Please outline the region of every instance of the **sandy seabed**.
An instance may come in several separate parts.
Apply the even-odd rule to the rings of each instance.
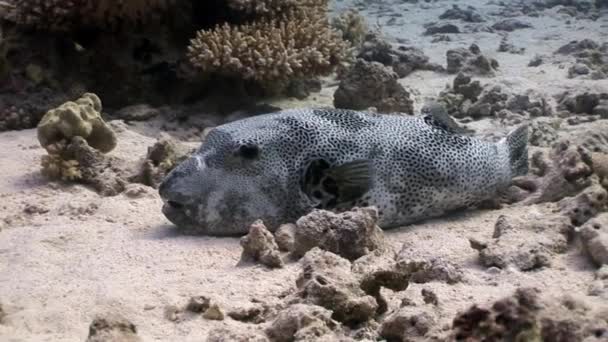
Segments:
[[[40,158],[46,152],[38,144],[35,130],[0,132],[0,217],[5,221],[0,231],[0,301],[7,315],[0,327],[0,341],[81,341],[86,339],[90,323],[96,315],[109,312],[123,315],[137,326],[138,334],[146,341],[200,341],[215,327],[240,327],[246,324],[227,318],[221,321],[206,320],[198,317],[173,323],[165,317],[165,308],[170,305],[182,306],[193,296],[203,295],[212,298],[225,312],[254,300],[273,302],[282,293],[293,287],[300,268],[297,262],[287,263],[284,268],[271,270],[259,265],[237,266],[241,252],[238,238],[219,238],[180,235],[160,212],[162,203],[155,189],[136,185],[129,192],[113,197],[102,197],[87,187],[49,182],[40,173]],[[496,210],[470,211],[385,232],[387,240],[397,251],[405,241],[422,255],[438,254],[464,269],[465,279],[453,285],[437,282],[410,285],[406,291],[391,294],[390,303],[397,306],[404,297],[421,302],[421,289],[429,289],[439,297],[438,326],[450,326],[454,316],[474,303],[486,304],[510,294],[520,286],[538,287],[547,296],[568,294],[588,299],[596,306],[608,305],[607,300],[587,296],[596,268],[576,245],[565,253],[554,255],[550,266],[525,273],[511,268],[490,272],[479,264],[477,251],[470,247],[468,238],[489,239],[498,215],[512,215],[533,219],[551,211],[551,204],[530,207],[514,206]],[[572,40],[590,38],[603,41],[608,30],[608,14],[596,20],[569,18],[553,9],[544,11],[540,17],[520,17],[535,27],[511,32],[508,37],[514,45],[525,48],[524,54],[496,53],[501,37],[497,33],[479,32],[452,34],[452,41],[431,42],[432,36],[423,35],[425,23],[438,20],[439,15],[455,3],[465,5],[463,1],[442,1],[413,5],[398,1],[372,1],[363,12],[370,23],[379,23],[388,37],[422,49],[436,63],[445,65],[445,54],[448,49],[478,44],[483,53],[501,62],[496,77],[479,80],[498,83],[514,91],[534,89],[550,96],[566,91],[586,88],[608,92],[608,80],[567,79],[567,69],[550,62],[535,68],[526,67],[535,54],[551,56],[559,47]],[[427,71],[416,71],[399,82],[413,91],[416,110],[420,108],[426,98],[436,96],[455,76]],[[135,125],[118,134],[119,146],[111,153],[126,158],[145,156],[147,147],[156,141],[156,132],[143,125]],[[327,87],[304,101],[286,100],[275,104],[281,106],[330,105],[335,87]],[[510,128],[486,119],[469,125],[480,132],[505,132]],[[499,6],[476,0],[467,2],[488,18],[487,25],[502,18],[489,15]],[[335,10],[352,6],[352,2],[344,0],[333,4]]]

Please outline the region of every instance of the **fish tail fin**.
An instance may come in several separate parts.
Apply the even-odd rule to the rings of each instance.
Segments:
[[[524,175],[528,173],[528,125],[524,124],[510,132],[503,140],[507,147],[509,155],[509,163],[511,170],[511,176],[514,177]]]

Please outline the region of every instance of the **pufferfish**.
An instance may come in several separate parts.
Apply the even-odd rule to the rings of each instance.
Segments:
[[[198,150],[169,173],[158,189],[164,203],[163,213],[175,225],[188,231],[217,236],[246,234],[252,222],[260,218],[272,232],[281,224],[294,221],[315,209],[323,209],[338,212],[356,207],[375,206],[378,211],[378,225],[384,229],[399,227],[437,216],[496,197],[509,186],[513,177],[526,174],[528,170],[528,128],[523,124],[497,142],[489,142],[463,134],[441,116],[427,114],[408,116],[328,108],[306,108],[286,110],[250,117],[218,126],[210,130]]]

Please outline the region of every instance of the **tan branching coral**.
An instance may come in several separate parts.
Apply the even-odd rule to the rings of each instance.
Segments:
[[[225,24],[210,30],[200,30],[189,46],[188,56],[192,63],[206,73],[214,73],[267,83],[328,74],[348,56],[349,44],[340,37],[340,33],[332,29],[323,9],[297,9],[280,15],[275,19],[261,19],[252,23],[239,26]]]
[[[265,14],[274,14],[285,11],[290,8],[303,7],[308,7],[325,8],[328,4],[328,0],[227,0],[228,6],[236,10],[243,11],[248,13]]]
[[[364,17],[357,11],[353,9],[350,10],[338,16],[333,18],[332,23],[333,27],[342,32],[342,37],[354,46],[360,46],[363,42],[367,33],[369,32],[369,28]]]
[[[43,29],[60,30],[67,30],[82,26],[113,27],[121,23],[140,23],[152,17],[156,10],[161,10],[166,8],[176,0],[6,0],[6,8],[10,8],[6,17],[20,24],[29,25]]]

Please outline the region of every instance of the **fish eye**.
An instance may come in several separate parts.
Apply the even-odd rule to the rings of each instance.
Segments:
[[[258,157],[259,155],[259,148],[257,145],[251,144],[244,144],[239,146],[238,151],[238,155],[246,159],[254,159]]]

